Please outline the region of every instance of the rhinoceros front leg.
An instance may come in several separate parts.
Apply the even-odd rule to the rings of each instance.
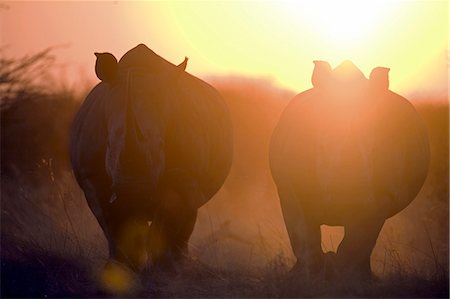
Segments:
[[[300,206],[298,198],[287,188],[280,188],[279,186],[278,191],[282,210],[285,223],[293,252],[297,259],[297,261],[292,270],[295,271],[306,272],[307,275],[316,275],[322,270],[323,254],[321,247],[321,238],[320,225],[312,220],[311,217],[308,217]]]
[[[361,217],[344,226],[345,232],[344,238],[338,248],[337,254],[339,265],[342,270],[354,277],[358,277],[362,279],[368,279],[372,278],[372,274],[370,264],[370,257],[374,246],[385,221],[383,217],[371,215],[373,216]]]

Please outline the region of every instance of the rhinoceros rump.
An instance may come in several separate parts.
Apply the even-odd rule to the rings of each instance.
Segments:
[[[345,236],[337,251],[337,264],[360,277],[370,277],[370,256],[384,221],[406,207],[415,197],[423,184],[427,174],[430,156],[426,130],[414,108],[406,99],[388,89],[388,68],[375,68],[368,80],[349,60],[332,70],[326,62],[317,60],[312,79],[314,87],[294,97],[283,112],[272,136],[270,148],[270,163],[272,175],[277,186],[285,222],[297,263],[296,268],[306,269],[308,273],[321,271],[324,266],[321,245],[320,224],[344,226]]]
[[[75,176],[84,193],[90,208],[96,217],[108,241],[110,258],[135,269],[141,269],[149,253],[152,263],[169,267],[186,253],[188,240],[195,224],[198,208],[210,199],[222,185],[229,171],[232,158],[232,125],[227,107],[218,92],[205,82],[185,72],[187,58],[179,67],[171,64],[142,44],[128,51],[118,63],[113,59],[106,59],[106,53],[97,54],[96,72],[103,81],[93,88],[78,112],[72,125],[70,154]]]

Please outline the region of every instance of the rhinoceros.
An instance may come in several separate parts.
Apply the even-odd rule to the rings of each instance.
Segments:
[[[96,53],[97,59],[95,70],[101,82],[93,88],[83,103],[74,120],[71,130],[70,156],[75,177],[85,195],[87,202],[103,231],[108,243],[110,260],[126,265],[130,270],[142,269],[150,257],[151,264],[167,267],[177,266],[186,253],[188,240],[193,231],[198,209],[210,199],[221,187],[230,169],[233,152],[232,125],[228,109],[222,97],[212,86],[185,71],[187,60],[176,66],[156,54],[145,45],[140,44],[126,53],[119,61],[110,53]]]
[[[316,61],[312,77],[313,88],[300,93],[291,100],[282,114],[271,138],[270,149],[270,162],[271,172],[277,188],[283,215],[292,248],[297,261],[293,269],[312,274],[322,273],[325,267],[324,254],[321,249],[321,234],[320,225],[344,226],[345,236],[337,250],[333,264],[338,265],[353,276],[371,278],[370,256],[385,220],[400,212],[415,198],[422,186],[427,175],[430,157],[429,144],[425,126],[412,104],[403,97],[389,90],[388,68],[378,67],[373,70],[368,80],[351,61],[346,61],[334,69],[326,61]]]

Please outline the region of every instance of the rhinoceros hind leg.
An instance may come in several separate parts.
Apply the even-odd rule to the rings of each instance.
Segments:
[[[280,188],[279,186],[278,190],[281,206],[286,227],[294,254],[298,260],[291,271],[298,271],[302,272],[306,271],[307,275],[311,274],[313,275],[317,274],[322,270],[323,258],[323,253],[321,247],[321,236],[320,225],[304,214],[295,195],[287,188]]]
[[[339,266],[342,270],[355,277],[359,277],[363,279],[372,279],[372,274],[370,264],[370,257],[379,234],[383,226],[385,219],[378,217],[370,217],[363,220],[352,222],[351,224],[345,225],[345,236],[337,251]]]
[[[147,255],[146,246],[149,228],[147,222],[143,219],[132,217],[115,217],[114,221],[110,225],[113,238],[113,253],[111,258],[128,266],[135,271],[141,271],[147,262]]]
[[[187,254],[188,246],[188,241],[193,231],[197,216],[197,209],[186,207],[182,200],[181,196],[176,192],[172,190],[165,190],[161,206],[153,217],[148,240],[148,252],[151,257],[153,265],[164,270],[171,271],[175,271]]]
[[[146,241],[149,227],[145,217],[140,213],[135,210],[130,209],[131,203],[129,195],[125,194],[120,195],[111,200],[112,191],[110,187],[106,188],[104,184],[100,184],[97,180],[96,183],[82,185],[89,205],[103,230],[108,242],[109,254],[110,259],[118,262],[138,271],[142,269],[146,262],[147,257],[146,246]],[[90,193],[85,191],[90,189]]]
[[[111,229],[115,225],[111,225],[114,220],[112,219],[111,214],[107,215],[105,212],[105,206],[107,205],[112,193],[109,187],[111,184],[106,175],[96,175],[79,181],[79,184],[83,191],[84,191],[85,197],[89,207],[96,218],[100,226],[103,231],[105,236],[108,243],[109,256],[110,258],[114,255],[114,251],[115,243]]]

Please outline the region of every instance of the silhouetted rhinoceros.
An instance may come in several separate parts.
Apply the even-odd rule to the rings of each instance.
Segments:
[[[299,94],[291,100],[282,115],[273,133],[270,148],[270,163],[272,174],[277,186],[284,218],[292,247],[297,260],[296,269],[308,269],[307,273],[316,272],[322,269],[324,255],[321,249],[321,239],[320,224],[344,226],[345,236],[337,251],[337,264],[361,277],[370,277],[370,256],[385,220],[405,208],[415,197],[421,188],[427,175],[430,156],[426,130],[413,106],[404,98],[388,89],[388,69],[379,67],[373,70],[369,80],[348,60],[333,70],[327,62],[316,61],[312,78],[313,88]]]
[[[72,128],[70,153],[75,176],[84,193],[88,203],[104,232],[109,244],[110,258],[139,270],[146,261],[148,252],[153,263],[170,266],[183,255],[187,248],[187,242],[194,228],[198,208],[208,201],[221,187],[229,171],[232,159],[232,125],[226,104],[215,89],[203,81],[185,72],[187,59],[177,67],[156,54],[144,45],[140,44],[125,54],[118,63],[114,56],[108,53],[97,53],[96,74],[102,81],[90,92],[75,118]],[[146,249],[146,230],[149,230],[148,251]],[[150,229],[147,221],[151,221]]]

